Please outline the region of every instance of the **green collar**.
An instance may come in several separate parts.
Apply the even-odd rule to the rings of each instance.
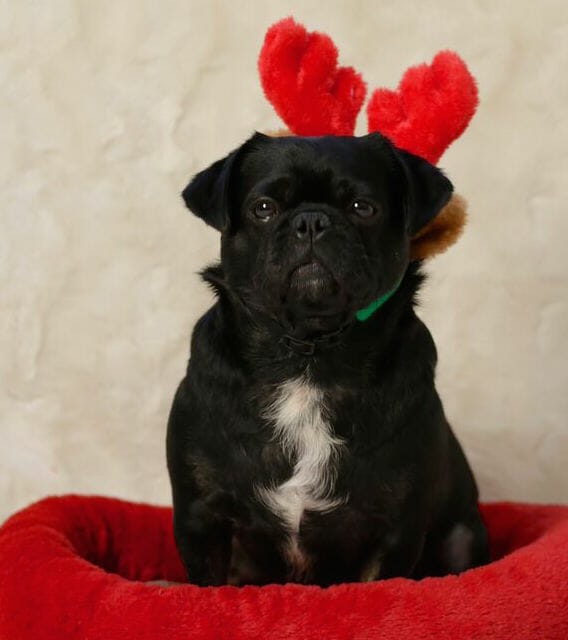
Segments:
[[[356,317],[360,322],[364,322],[389,300],[396,292],[402,282],[402,277],[393,288],[374,301],[364,308],[357,311],[356,313]]]

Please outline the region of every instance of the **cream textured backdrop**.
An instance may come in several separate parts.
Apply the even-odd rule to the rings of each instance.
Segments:
[[[254,128],[265,130],[280,125],[259,87],[255,61],[267,25],[288,14],[331,35],[340,48],[341,61],[362,70],[370,87],[395,85],[406,66],[430,59],[440,48],[456,48],[479,80],[481,107],[470,128],[440,162],[471,206],[470,222],[462,241],[428,267],[432,276],[424,291],[422,312],[439,347],[438,384],[448,415],[475,468],[484,499],[568,501],[568,210],[567,203],[568,95],[568,4],[564,1],[391,1],[262,2],[98,0],[41,2],[6,0],[0,3],[0,436],[0,517],[48,493],[92,492],[165,503],[170,500],[164,453],[165,426],[171,399],[186,364],[190,328],[212,299],[194,273],[218,253],[218,236],[184,210],[178,194],[189,176],[241,142]]]

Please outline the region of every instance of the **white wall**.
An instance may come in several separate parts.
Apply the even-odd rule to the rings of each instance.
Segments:
[[[470,224],[461,242],[429,266],[432,277],[424,291],[422,312],[440,348],[438,382],[448,415],[475,468],[484,499],[563,501],[568,500],[568,298],[567,276],[568,10],[566,2],[498,2],[290,1],[257,2],[100,0],[35,2],[20,0],[0,4],[0,510],[0,518],[45,494],[65,492],[99,493],[164,503],[170,501],[164,451],[165,423],[174,390],[185,369],[190,328],[212,299],[194,273],[218,253],[218,236],[184,210],[178,194],[189,176],[240,143],[253,129],[266,130],[281,124],[261,93],[255,62],[267,25],[288,14],[333,36],[341,51],[341,61],[362,70],[370,87],[395,85],[406,66],[430,59],[440,48],[456,48],[479,80],[481,107],[467,132],[440,161],[471,206]]]

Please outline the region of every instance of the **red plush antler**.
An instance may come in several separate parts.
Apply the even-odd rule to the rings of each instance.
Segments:
[[[300,135],[353,135],[357,116],[365,98],[366,86],[360,74],[350,67],[337,67],[337,49],[328,35],[315,32],[310,33],[290,17],[273,25],[267,32],[259,59],[259,68],[262,86],[268,99],[293,133]],[[443,51],[437,54],[430,65],[424,64],[410,68],[405,73],[396,91],[377,89],[369,101],[367,112],[370,132],[379,131],[400,147],[436,163],[444,151],[466,128],[475,112],[478,102],[478,94],[475,80],[461,58],[455,52]]]
[[[273,25],[267,32],[258,63],[262,86],[267,97],[291,131],[298,135],[353,135],[357,116],[365,99],[366,86],[360,74],[350,67],[337,67],[338,51],[332,40],[327,35],[315,32],[310,33],[290,17]]]
[[[396,92],[385,89],[378,89],[373,93],[367,108],[369,131],[379,131],[398,146],[420,156],[435,164],[445,150],[467,127],[478,105],[478,93],[476,83],[462,59],[455,52],[443,51],[437,54],[430,65],[424,64],[410,68],[405,72]]]

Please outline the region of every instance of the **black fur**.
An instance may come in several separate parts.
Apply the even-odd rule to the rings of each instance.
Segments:
[[[167,454],[173,493],[175,538],[190,581],[202,585],[282,582],[296,580],[324,585],[361,579],[362,568],[373,558],[381,559],[378,577],[440,575],[469,568],[488,560],[486,533],[477,508],[477,488],[466,459],[446,419],[434,385],[436,350],[430,334],[414,312],[415,297],[422,280],[419,263],[409,263],[410,236],[437,214],[452,194],[451,182],[427,162],[396,149],[378,134],[357,138],[269,138],[257,134],[229,157],[197,175],[184,191],[184,199],[195,214],[222,231],[221,263],[202,272],[217,294],[217,303],[195,324],[189,366],[175,396],[168,427]],[[259,500],[254,487],[280,484],[292,475],[294,464],[274,438],[271,423],[262,415],[267,398],[285,381],[304,375],[325,393],[327,414],[334,433],[346,443],[337,461],[334,495],[347,497],[346,503],[327,513],[303,511],[298,541],[310,567],[301,578],[291,568],[283,551],[289,534],[280,519]],[[330,224],[320,238],[312,231],[307,238],[294,232],[301,214],[307,211],[326,217]],[[402,282],[390,300],[364,323],[355,320],[355,312],[397,285]],[[269,195],[280,207],[268,222],[254,216],[255,201]],[[350,205],[359,198],[373,204],[376,213],[361,219]],[[313,345],[311,356],[295,350],[284,337]]]

